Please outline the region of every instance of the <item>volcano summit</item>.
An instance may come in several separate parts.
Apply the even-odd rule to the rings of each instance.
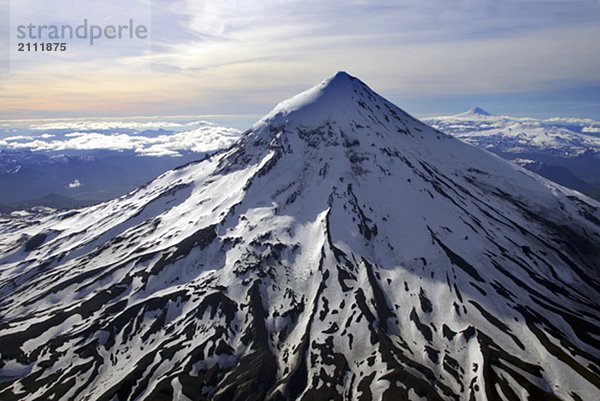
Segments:
[[[42,216],[13,217],[0,222],[0,400],[307,400],[600,400],[600,212],[598,203],[422,124],[346,73],[339,73],[319,85],[284,102],[246,132],[233,146],[204,160],[170,171],[127,196],[90,208]]]

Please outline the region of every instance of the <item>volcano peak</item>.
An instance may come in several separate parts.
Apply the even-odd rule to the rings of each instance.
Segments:
[[[475,117],[484,118],[493,116],[493,114],[487,111],[479,106],[475,106],[467,111],[456,115],[456,117],[465,117],[463,118]]]
[[[335,90],[337,89],[348,88],[348,84],[352,84],[352,82],[358,81],[365,85],[359,79],[351,75],[344,71],[338,71],[332,76],[323,81],[321,84],[327,90]]]
[[[343,71],[339,71],[334,75],[326,79],[319,84],[280,103],[257,124],[268,123],[288,122],[292,120],[291,116],[294,116],[293,120],[302,125],[308,125],[325,120],[330,120],[345,114],[354,113],[353,109],[357,108],[361,100],[366,102],[380,97],[360,80]]]

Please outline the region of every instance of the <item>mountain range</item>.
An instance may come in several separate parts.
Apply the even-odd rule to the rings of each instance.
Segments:
[[[492,114],[478,106],[466,112],[452,116],[427,117],[422,120],[437,129],[457,137],[467,142],[495,153],[504,158],[533,171],[557,183],[579,191],[598,200],[600,195],[600,123],[592,119],[569,118],[561,118],[539,119],[498,115]]]

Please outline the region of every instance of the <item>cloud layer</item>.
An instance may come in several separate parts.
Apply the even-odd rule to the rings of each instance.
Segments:
[[[28,150],[36,152],[85,152],[102,150],[119,151],[131,151],[141,156],[179,156],[183,153],[207,153],[227,147],[240,136],[240,132],[236,129],[216,126],[206,122],[182,123],[158,121],[151,122],[137,121],[67,121],[65,122],[41,123],[31,124],[27,135],[18,135],[4,136],[0,141],[0,148],[15,150]]]

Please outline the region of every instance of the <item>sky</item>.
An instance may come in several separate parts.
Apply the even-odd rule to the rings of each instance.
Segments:
[[[371,1],[361,0],[272,0],[268,1],[214,0],[106,0],[98,3],[81,0],[0,0],[0,119],[175,115],[222,116],[243,123],[255,121],[280,101],[314,85],[341,69],[350,73],[408,112],[419,116],[459,113],[478,104],[493,113],[538,117],[556,116],[600,119],[600,0],[428,0]],[[17,43],[37,40],[17,38],[18,25],[80,25],[85,20],[102,28],[131,21],[149,28],[146,39],[99,40],[93,45],[82,39],[52,41],[68,43],[66,52],[17,52]]]

